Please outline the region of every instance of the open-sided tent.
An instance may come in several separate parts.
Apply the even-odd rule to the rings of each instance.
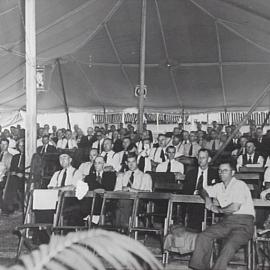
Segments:
[[[160,110],[179,111],[183,108],[187,111],[240,110],[247,109],[270,82],[270,2],[266,0],[253,1],[246,0],[147,0],[146,45],[146,69],[145,82],[148,90],[144,108],[151,110]],[[67,98],[67,104],[70,110],[109,109],[117,110],[137,106],[137,99],[134,94],[134,89],[139,82],[140,31],[142,0],[37,0],[36,5],[37,57],[38,64],[46,66],[46,91],[37,93],[37,106],[39,111],[64,111],[64,105],[58,66],[55,59],[59,59]],[[25,107],[25,92],[24,79],[25,67],[24,12],[23,1],[12,0],[0,2],[0,62],[0,89],[1,95],[0,110],[16,110]],[[269,108],[269,99],[265,99],[260,107]]]

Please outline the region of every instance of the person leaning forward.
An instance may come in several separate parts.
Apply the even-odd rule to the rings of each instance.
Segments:
[[[247,244],[250,239],[252,238],[254,230],[254,218],[255,214],[254,207],[250,191],[247,185],[242,181],[238,180],[233,176],[235,172],[233,165],[229,162],[219,164],[219,174],[222,182],[212,186],[208,186],[203,190],[202,195],[206,201],[206,207],[213,212],[224,214],[224,218],[219,222],[209,227],[204,231],[198,235],[195,247],[189,266],[193,269],[199,269],[203,270],[210,269],[210,262],[212,253],[213,243],[214,239],[224,239],[224,245],[221,250],[219,256],[214,264],[212,269],[217,270],[223,270],[227,269],[227,265],[241,246]],[[218,200],[219,206],[213,204],[210,198],[214,198]]]

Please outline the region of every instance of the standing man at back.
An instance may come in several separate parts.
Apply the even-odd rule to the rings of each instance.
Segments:
[[[186,174],[183,189],[183,194],[188,195],[199,195],[202,189],[215,184],[218,182],[218,176],[217,171],[209,167],[209,163],[211,160],[210,155],[208,150],[203,148],[199,150],[198,157],[198,167],[190,171]],[[187,227],[196,231],[201,231],[202,223],[204,216],[204,206],[199,204],[188,204],[186,209],[184,209],[183,214],[183,219],[187,214]]]

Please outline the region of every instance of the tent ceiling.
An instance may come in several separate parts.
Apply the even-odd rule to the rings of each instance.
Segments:
[[[255,1],[246,0],[147,0],[146,78],[148,93],[145,102],[146,108],[153,110],[179,110],[183,108],[191,111],[224,110],[224,108],[235,110],[247,109],[270,82],[270,2],[266,0]],[[64,111],[64,106],[56,58],[60,59],[69,110],[108,109],[121,109],[136,106],[138,101],[134,94],[134,89],[139,81],[139,67],[141,0],[37,0],[36,8],[37,16],[37,45],[38,63],[47,65],[49,71],[46,76],[47,92],[38,93],[38,111]],[[0,110],[15,110],[25,107],[24,71],[24,9],[18,0],[0,1],[0,62],[0,89],[1,97]],[[261,107],[266,108],[270,106],[269,99],[265,99]]]

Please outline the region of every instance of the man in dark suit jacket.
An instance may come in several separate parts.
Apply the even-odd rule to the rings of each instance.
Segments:
[[[42,143],[43,145],[38,147],[37,149],[37,153],[41,155],[44,155],[46,153],[55,153],[56,151],[56,147],[52,145],[49,144],[49,135],[43,135],[42,138]]]
[[[83,216],[87,216],[90,213],[91,209],[91,201],[90,204],[88,198],[84,198],[82,197],[84,197],[88,190],[101,189],[103,189],[107,191],[113,191],[115,186],[116,180],[116,173],[111,171],[104,171],[104,166],[105,162],[103,156],[99,156],[95,159],[94,164],[96,173],[92,173],[85,177],[84,182],[81,182],[77,184],[76,190],[76,194],[79,199],[83,199],[80,201],[80,205],[81,211]],[[101,206],[101,199],[97,197],[95,204],[94,214],[98,214],[100,212]]]
[[[208,150],[204,149],[200,149],[198,155],[198,167],[188,172],[185,177],[184,185],[183,190],[183,194],[188,195],[199,195],[202,188],[208,185],[213,185],[219,182],[218,175],[217,171],[213,169],[208,166],[210,160],[210,156]],[[201,231],[202,223],[204,216],[204,205],[189,204],[185,206],[187,207],[183,207],[182,218],[185,218],[187,215],[187,227],[196,231]]]

